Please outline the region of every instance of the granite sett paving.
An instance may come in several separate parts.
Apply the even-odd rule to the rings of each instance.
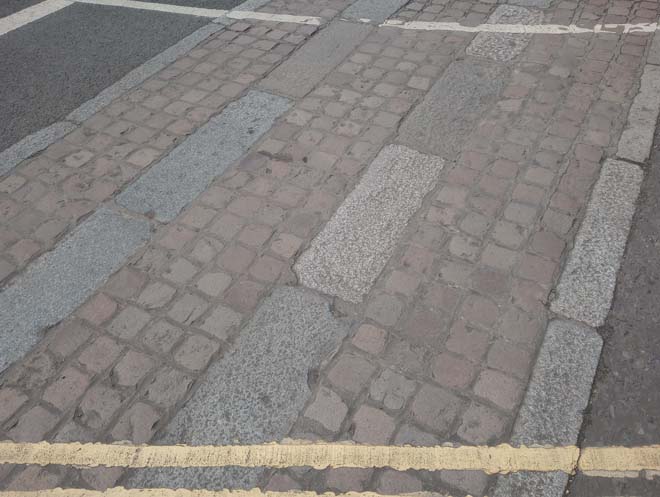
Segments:
[[[205,443],[209,440],[289,438],[391,444],[483,444],[575,436],[582,397],[556,390],[561,381],[584,393],[599,344],[582,324],[557,320],[547,307],[585,214],[586,204],[607,160],[615,155],[651,39],[648,33],[600,33],[596,35],[531,36],[510,61],[497,61],[498,46],[486,47],[483,57],[465,53],[476,37],[474,33],[406,30],[337,20],[352,2],[344,0],[272,0],[258,10],[323,17],[323,28],[251,21],[233,23],[116,102],[60,143],[18,168],[6,184],[7,226],[14,225],[16,194],[34,176],[44,186],[68,169],[129,171],[104,202],[182,143],[183,139],[250,91],[266,91],[261,82],[316,41],[329,32],[356,31],[342,54],[291,91],[289,108],[232,164],[167,222],[155,224],[153,237],[71,314],[44,333],[42,340],[0,376],[0,436],[11,439]],[[196,486],[254,485],[271,490],[301,489],[398,493],[430,490],[455,495],[492,495],[497,480],[480,472],[434,472],[295,468],[279,471],[167,471],[130,477],[115,469],[9,467],[0,473],[5,488],[69,485],[96,489],[119,484],[200,483]],[[295,269],[362,190],[382,157],[402,178],[386,207],[407,204],[395,233],[386,233],[388,247],[361,285],[359,303],[338,292],[323,297]],[[657,9],[613,2],[558,2],[542,7],[545,23],[640,22],[657,14]],[[484,23],[493,17],[497,3],[428,0],[407,2],[392,17],[403,20]],[[533,398],[550,409],[536,417]],[[271,413],[272,399],[292,399]],[[351,268],[349,264],[336,264],[331,276]],[[11,271],[23,271],[11,254]],[[554,426],[562,414],[573,423]],[[427,159],[396,164],[401,157]],[[566,358],[559,366],[544,357]],[[567,335],[580,346],[566,348]]]

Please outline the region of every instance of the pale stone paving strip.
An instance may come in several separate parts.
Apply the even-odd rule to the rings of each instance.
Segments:
[[[594,188],[584,217],[560,280],[556,287],[551,309],[559,314],[595,327],[603,326],[609,311],[614,293],[619,265],[624,252],[643,176],[642,169],[633,164],[615,160],[609,160],[604,163],[599,179]]]
[[[310,395],[307,376],[310,369],[318,368],[323,358],[331,354],[348,332],[350,323],[345,320],[338,320],[331,314],[328,302],[314,293],[298,288],[283,287],[275,289],[261,304],[238,338],[233,350],[210,367],[205,380],[193,397],[176,415],[158,440],[158,444],[227,445],[238,439],[243,444],[264,443],[283,439]],[[220,488],[251,488],[258,484],[265,468],[218,467],[211,469],[189,467],[176,469],[145,468],[133,473],[126,483],[129,487]]]
[[[382,23],[403,6],[410,0],[358,0],[345,9],[341,14],[341,19],[349,19],[366,22],[377,23]]]
[[[640,90],[634,100],[629,113],[626,126],[618,145],[617,154],[619,158],[639,163],[643,163],[649,158],[652,145],[655,127],[660,111],[660,67],[647,64],[642,75]]]
[[[464,140],[457,165],[443,172],[439,184],[410,222],[406,239],[397,249],[361,307],[336,299],[333,308],[357,321],[350,336],[324,367],[307,375],[314,394],[290,433],[296,438],[352,439],[361,442],[430,444],[449,439],[477,444],[507,440],[545,325],[544,304],[604,153],[611,153],[648,38],[645,33],[621,35],[535,37],[512,65],[509,79]],[[401,120],[473,38],[469,33],[421,32],[379,27],[258,143],[237,169],[226,173],[113,278],[71,318],[47,334],[44,342],[3,376],[1,434],[12,439],[149,440],[185,402],[208,364],[226,350],[260,302],[275,286],[296,281],[289,270],[300,248],[307,245],[356,183],[360,173],[382,146],[391,141]],[[398,473],[388,470],[328,470],[320,474],[301,469],[275,474],[267,487],[350,489],[375,488],[384,492],[429,489],[484,493],[490,481],[481,473]],[[59,486],[112,486],[121,474],[109,469],[68,470],[8,467],[7,487]],[[416,16],[432,22],[447,17],[485,22],[495,5],[476,3],[409,2]],[[567,9],[565,1],[549,21],[568,24],[594,6]],[[305,15],[317,15],[326,8],[322,2],[309,1]],[[347,5],[329,1],[335,14]],[[637,11],[633,14],[616,22],[636,21]]]
[[[426,96],[423,104],[415,108],[401,126],[399,137],[399,141],[413,148],[440,156],[453,161],[462,148],[471,131],[484,114],[496,101],[498,95],[506,83],[507,69],[494,64],[483,64],[468,60],[454,62],[448,69],[435,83]]]
[[[469,55],[485,57],[500,62],[507,62],[516,58],[524,49],[531,39],[531,35],[515,35],[507,33],[492,33],[480,32],[472,42],[465,52]],[[507,5],[500,5],[489,18],[486,27],[490,24],[497,25],[521,25],[531,29],[542,21],[543,15],[539,12],[533,12],[525,8]]]
[[[13,440],[31,436],[61,439],[148,440],[166,422],[188,396],[190,388],[216,354],[235,335],[244,316],[249,316],[275,283],[293,280],[288,269],[299,246],[313,235],[355,181],[360,170],[381,147],[404,113],[421,97],[422,91],[415,88],[431,70],[439,71],[448,61],[431,54],[425,65],[427,55],[399,48],[391,53],[401,61],[401,68],[377,71],[362,62],[363,77],[353,76],[356,66],[344,62],[313,95],[300,101],[295,109],[257,146],[261,152],[248,155],[240,169],[222,177],[169,227],[163,227],[153,244],[138,254],[71,318],[50,332],[31,355],[5,373],[4,392],[11,399],[6,402],[3,433]],[[17,468],[9,475],[9,488],[32,486],[38,481],[67,482],[73,486],[102,486],[114,483],[121,474],[104,468],[66,472]],[[418,64],[403,64],[406,52],[414,53]],[[52,403],[60,389],[68,389],[61,402]],[[375,37],[365,49],[375,46],[381,37]],[[402,34],[401,45],[406,48],[408,35]]]
[[[88,118],[62,140],[49,146],[41,153],[15,167],[11,173],[0,181],[0,282],[18,272],[37,256],[53,247],[84,216],[88,214],[165,155],[179,142],[266,74],[318,28],[314,26],[287,24],[271,24],[272,28],[243,22],[214,35],[199,47],[169,66],[156,65],[161,71],[127,94]],[[201,34],[205,37],[221,28],[213,24]],[[81,108],[81,118],[88,115],[87,109]],[[93,102],[90,109],[99,108]]]
[[[259,87],[281,94],[294,97],[302,97],[309,93],[324,77],[352,52],[355,48],[370,32],[371,27],[347,23],[333,23],[294,54],[260,83]]]
[[[121,205],[136,212],[152,215],[160,222],[170,222],[194,199],[208,187],[210,183],[236,161],[241,158],[260,137],[271,128],[275,120],[289,109],[290,102],[284,98],[252,90],[245,96],[229,105],[218,115],[213,118],[119,195],[115,200]]]
[[[514,427],[511,439],[512,444],[541,444],[571,445],[577,442],[583,415],[588,403],[594,377],[600,356],[603,340],[592,328],[569,321],[555,320],[549,324],[525,398]],[[562,495],[568,481],[568,474],[561,472],[538,473],[519,473],[499,477],[493,497],[524,497],[528,495]]]
[[[391,145],[382,150],[363,175],[359,183],[338,209],[319,235],[315,237],[310,246],[299,258],[294,268],[301,285],[359,304],[370,289],[400,241],[409,220],[420,207],[424,196],[433,189],[445,163],[441,158],[424,155],[402,146]]]
[[[68,316],[93,293],[100,284],[124,264],[125,259],[150,237],[150,228],[148,222],[142,219],[131,219],[106,209],[101,209],[85,221],[58,245],[56,249],[37,260],[18,278],[0,293],[0,370],[5,370],[12,362],[23,357],[40,339],[42,330],[59,322]]]

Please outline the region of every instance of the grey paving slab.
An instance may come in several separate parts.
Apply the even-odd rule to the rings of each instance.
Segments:
[[[333,316],[326,301],[311,291],[299,288],[281,287],[263,301],[250,321],[241,332],[236,344],[222,359],[212,365],[204,381],[191,399],[176,415],[157,444],[187,443],[192,445],[237,443],[243,444],[279,441],[287,435],[310,394],[307,382],[309,369],[318,367],[323,359],[331,353],[348,333],[349,323]],[[183,469],[157,469],[139,470],[128,478],[127,487],[207,488],[250,488],[255,487],[263,470],[241,468]]]
[[[76,128],[76,124],[66,121],[59,121],[26,137],[0,153],[0,175],[8,174],[16,165],[38,152],[44,149]]]
[[[625,248],[643,176],[642,169],[632,163],[610,159],[605,162],[588,204],[585,216],[577,234],[574,245],[555,290],[555,297],[550,306],[554,312],[596,327],[603,325],[609,311],[616,283],[616,277]]]
[[[469,61],[453,62],[431,88],[422,102],[418,104],[401,125],[398,141],[412,148],[444,157],[453,160],[461,150],[463,144],[478,121],[495,102],[498,95],[505,84],[509,73],[507,68],[491,62]]]
[[[190,136],[117,197],[117,203],[136,212],[153,214],[158,221],[167,222],[175,218],[184,207],[208,187],[209,183],[237,160],[257,141],[290,106],[290,101],[285,98],[258,91],[251,91],[243,97],[227,106],[223,112],[216,116]]]
[[[660,65],[660,34],[656,31],[653,36],[653,40],[650,49],[649,49],[646,62],[647,64]]]
[[[545,9],[551,6],[553,0],[508,0],[507,3],[520,6],[536,8]]]
[[[209,19],[159,12],[76,3],[0,37],[0,60],[4,61],[0,75],[0,114],[3,119],[0,134],[0,150],[4,150],[25,137],[55,122],[63,120],[70,112],[149,59],[202,26],[209,23]]]
[[[358,0],[345,9],[340,16],[343,18],[357,20],[367,20],[378,23],[382,23],[406,4],[410,0]]]
[[[295,264],[294,269],[302,285],[357,303],[361,302],[394,251],[410,219],[419,208],[424,197],[435,185],[444,164],[444,159],[422,154],[402,145],[391,145],[384,148],[373,161],[353,191],[344,201],[330,220]]]
[[[482,32],[477,35],[466,49],[468,55],[487,58],[500,62],[508,62],[517,57],[526,48],[533,35],[505,33],[492,33]],[[532,11],[524,7],[511,5],[499,5],[487,20],[486,24],[506,24],[537,25],[543,21],[543,14],[538,11]]]
[[[660,67],[652,64],[647,64],[644,69],[639,90],[630,108],[626,126],[618,143],[617,156],[622,159],[643,163],[649,158],[656,124],[660,110]]]
[[[516,421],[511,439],[511,444],[571,445],[576,445],[583,418],[583,411],[587,406],[602,347],[602,339],[593,329],[572,321],[557,320],[550,322],[521,408]],[[524,473],[498,477],[494,497],[559,497],[563,495],[569,476],[561,472],[545,473]]]
[[[313,89],[325,76],[351,53],[367,36],[373,28],[369,25],[344,22],[333,22],[311,39],[283,63],[272,72],[261,82],[260,87],[281,94],[296,97],[303,97]]]
[[[150,226],[147,221],[128,218],[105,208],[101,208],[81,224],[51,251],[43,255],[29,266],[27,270],[0,293],[0,371],[25,354],[37,342],[45,328],[55,324],[67,316],[88,298],[150,235]]]

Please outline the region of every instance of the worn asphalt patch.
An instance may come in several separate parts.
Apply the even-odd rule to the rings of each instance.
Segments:
[[[434,186],[444,165],[442,158],[422,154],[402,145],[391,145],[384,148],[373,161],[358,184],[293,267],[302,285],[358,304],[368,292],[392,254],[409,220],[420,207],[424,197]]]
[[[615,288],[617,274],[624,252],[643,176],[642,169],[632,163],[610,159],[605,162],[591,196],[584,219],[576,236],[575,242],[555,290],[556,297],[551,304],[552,311],[572,319],[597,327],[603,324],[609,311]]]
[[[453,160],[461,150],[463,145],[473,128],[495,102],[497,97],[507,81],[508,69],[504,66],[485,61],[481,62],[465,60],[452,63],[432,87],[422,102],[418,104],[401,125],[398,141],[412,148]]]
[[[368,35],[372,28],[371,26],[344,22],[334,22],[313,37],[291,56],[273,71],[258,85],[261,88],[292,97],[303,97],[313,89],[331,71],[352,52]]]
[[[128,218],[108,209],[101,208],[79,226],[50,252],[43,255],[29,266],[27,270],[0,293],[0,371],[25,355],[40,338],[42,330],[57,323],[66,317],[89,297],[150,235],[150,227],[147,221]]]
[[[168,222],[174,219],[183,208],[207,188],[213,179],[222,173],[233,163],[245,154],[251,145],[270,129],[276,119],[289,109],[290,103],[288,99],[258,91],[252,91],[240,99],[228,105],[222,112],[200,128],[117,197],[117,202],[128,209],[141,213],[152,213],[160,222]]]
[[[286,436],[310,394],[307,378],[309,370],[316,367],[337,347],[348,332],[349,323],[334,318],[327,302],[316,294],[301,288],[283,287],[275,290],[272,295],[264,300],[252,318],[241,332],[233,348],[220,360],[212,365],[200,387],[167,427],[164,435],[156,444],[245,444],[278,441]],[[128,487],[164,486],[174,488],[248,488],[255,485],[263,470],[229,467],[228,468],[146,469],[138,471],[129,478]]]

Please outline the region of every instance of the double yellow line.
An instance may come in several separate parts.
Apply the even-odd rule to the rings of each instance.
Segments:
[[[333,468],[391,468],[397,470],[479,470],[492,474],[526,471],[541,472],[559,471],[571,474],[577,471],[604,476],[614,476],[649,471],[660,472],[660,445],[633,447],[592,447],[581,449],[575,446],[515,447],[505,444],[494,446],[441,446],[429,447],[356,445],[348,443],[313,443],[292,441],[288,443],[230,446],[171,446],[83,443],[26,443],[0,442],[0,464],[45,465],[67,465],[79,467],[107,467],[140,468],[169,467],[173,468],[230,466],[283,468],[308,466],[316,469]],[[314,492],[263,493],[257,489],[246,491],[223,491],[147,489],[128,490],[118,487],[102,492],[73,489],[57,489],[34,492],[0,492],[0,497],[157,497],[318,497]],[[377,494],[350,493],[343,496],[373,497]]]

